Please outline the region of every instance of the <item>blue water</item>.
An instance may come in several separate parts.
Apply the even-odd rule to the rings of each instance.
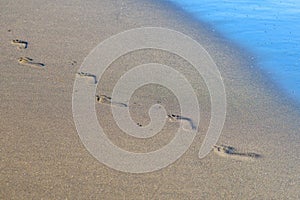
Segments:
[[[255,52],[255,55],[258,61],[258,66],[270,76],[280,88],[284,90],[287,95],[300,102],[300,0],[284,0],[282,1],[276,0],[202,0],[170,0],[201,20],[212,24],[217,31],[246,48],[251,52]]]

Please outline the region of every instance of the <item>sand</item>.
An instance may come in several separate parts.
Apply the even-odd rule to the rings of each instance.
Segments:
[[[299,107],[287,98],[255,65],[254,54],[228,41],[208,25],[197,21],[174,5],[159,1],[111,0],[91,1],[67,0],[55,2],[51,1],[4,1],[0,3],[1,16],[0,81],[1,96],[0,101],[1,162],[0,167],[0,199],[300,199],[300,171],[300,122]],[[244,153],[251,152],[261,156],[249,162],[245,159],[235,159],[230,156],[221,156],[212,151],[205,159],[198,159],[198,152],[208,127],[210,116],[210,107],[209,94],[204,82],[185,60],[158,50],[143,50],[131,53],[116,60],[105,73],[95,93],[111,97],[113,86],[121,75],[138,64],[156,62],[171,66],[187,76],[194,87],[200,102],[201,119],[195,139],[188,151],[174,163],[158,171],[142,174],[125,173],[110,168],[96,160],[83,145],[76,130],[72,114],[72,96],[74,80],[84,59],[94,47],[107,38],[125,30],[147,26],[168,27],[186,34],[196,40],[208,51],[220,70],[226,87],[227,103],[227,113],[224,128],[217,144],[231,146]],[[162,132],[148,139],[134,138],[122,132],[113,121],[111,110],[107,104],[96,103],[95,107],[99,121],[110,139],[121,148],[136,152],[145,152],[152,151],[164,146],[174,137],[174,133],[178,127],[177,123],[167,122]],[[128,103],[132,117],[140,127],[149,124],[148,110],[150,106],[159,102],[169,114],[180,115],[178,102],[169,90],[156,85],[148,85],[137,90]],[[36,62],[44,64],[42,69],[17,63],[20,57],[33,58]],[[27,42],[25,48],[18,48],[10,42],[16,39]]]

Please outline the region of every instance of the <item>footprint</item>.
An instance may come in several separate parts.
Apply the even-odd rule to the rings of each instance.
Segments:
[[[238,152],[234,147],[223,145],[214,145],[213,147],[213,151],[220,156],[225,157],[241,160],[251,160],[256,159],[261,157],[261,155],[259,154],[254,153],[250,152]]]
[[[168,118],[170,122],[176,122],[180,120],[183,120],[189,122],[190,125],[193,130],[197,129],[196,128],[196,127],[193,122],[192,119],[185,117],[179,116],[181,115],[169,114],[171,115],[167,115],[167,119]]]
[[[19,49],[26,49],[28,46],[28,42],[16,39],[15,39],[11,41],[11,45],[12,44],[16,46],[18,46]]]
[[[26,57],[20,57],[18,60],[19,63],[23,65],[26,65],[32,67],[43,68],[45,65],[42,63],[34,62],[33,59]]]
[[[93,83],[96,84],[97,82],[97,77],[94,75],[89,73],[83,72],[79,72],[75,74],[78,76],[84,78],[92,79]]]
[[[109,97],[105,95],[96,95],[96,100],[98,103],[105,104],[113,106],[126,107],[127,107],[127,104],[119,102],[113,102],[111,98],[112,97]]]

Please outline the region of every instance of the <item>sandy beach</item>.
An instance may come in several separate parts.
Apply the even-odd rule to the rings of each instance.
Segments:
[[[55,1],[11,1],[3,0],[0,4],[1,17],[0,80],[0,159],[0,199],[300,199],[300,193],[300,117],[299,106],[284,96],[265,74],[256,67],[253,54],[227,40],[207,24],[199,22],[176,6],[164,1],[129,0]],[[114,61],[105,72],[96,89],[96,94],[104,94],[111,98],[114,86],[124,73],[138,65],[146,63],[160,63],[173,67],[188,78],[194,89],[199,101],[201,115],[198,132],[191,146],[177,161],[162,169],[153,172],[137,174],[118,171],[103,164],[93,157],[83,144],[76,130],[72,112],[72,99],[74,82],[81,65],[86,57],[99,43],[112,36],[126,30],[142,27],[164,27],[184,33],[202,45],[216,64],[222,76],[226,90],[227,104],[226,120],[216,148],[205,158],[199,160],[198,153],[209,125],[211,114],[210,94],[203,80],[186,60],[164,51],[147,49],[132,52],[121,57]],[[121,131],[115,122],[109,105],[96,102],[95,107],[99,122],[110,140],[122,149],[134,152],[149,152],[164,147],[174,136],[179,124],[168,122],[160,133],[148,139],[134,138]],[[180,107],[176,98],[169,89],[156,85],[147,85],[135,91],[128,104],[132,118],[140,127],[149,123],[148,111],[151,105],[159,103],[170,113],[180,113]],[[16,39],[28,42],[26,49],[10,42]],[[222,145],[233,147],[224,149]],[[23,56],[22,62],[17,60]],[[32,67],[32,63],[40,64]]]

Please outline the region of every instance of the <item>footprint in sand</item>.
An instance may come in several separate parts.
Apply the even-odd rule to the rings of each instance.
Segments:
[[[33,59],[26,57],[22,57],[18,59],[18,62],[23,65],[30,66],[30,67],[43,68],[45,65],[42,63],[34,62]]]
[[[28,42],[16,39],[14,40],[13,41],[12,39],[11,44],[16,46],[20,49],[26,49],[28,46]]]
[[[80,72],[76,73],[77,76],[82,78],[86,78],[91,81],[92,81],[92,83],[96,84],[97,82],[97,77],[94,75],[89,73],[83,72]]]
[[[116,102],[112,101],[111,97],[109,97],[105,95],[96,95],[96,101],[99,103],[113,106],[126,107],[127,107],[127,104],[119,102]]]
[[[259,154],[248,152],[238,152],[234,147],[223,145],[214,145],[213,147],[213,151],[218,155],[224,157],[226,157],[241,160],[251,160],[256,159],[261,157],[261,155]]]
[[[169,114],[171,115],[167,115],[167,119],[168,118],[170,122],[178,122],[180,120],[187,121],[190,125],[190,126],[192,129],[193,130],[197,129],[196,128],[196,127],[193,122],[190,118],[179,116],[181,115]],[[186,129],[185,127],[184,129]]]

